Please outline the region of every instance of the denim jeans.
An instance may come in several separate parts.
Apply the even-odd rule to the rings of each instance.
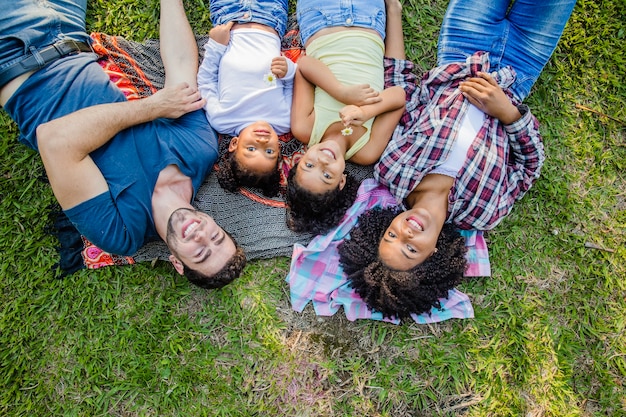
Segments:
[[[557,45],[562,33],[575,5],[575,0],[516,0],[509,11],[510,0],[451,0],[444,18],[439,37],[437,63],[441,65],[460,61],[464,62],[466,57],[480,50],[488,52],[493,71],[505,66],[510,66],[517,72],[517,78],[511,89],[520,101],[526,98]]]
[[[90,39],[85,30],[85,20],[87,0],[50,0],[44,1],[22,0],[12,0],[4,3],[3,9],[0,13],[0,71],[27,54],[33,49],[39,49],[63,39],[72,39],[90,43]]]
[[[213,25],[225,24],[230,21],[234,21],[238,23],[260,23],[275,29],[280,37],[283,37],[286,29],[288,14],[288,0],[240,0],[236,1],[228,0],[211,0],[209,8],[211,18]]]
[[[384,41],[386,28],[386,12],[384,0],[298,0],[296,10],[302,44],[305,45],[308,39],[319,30],[329,27],[343,26],[350,27],[360,27],[376,30]]]

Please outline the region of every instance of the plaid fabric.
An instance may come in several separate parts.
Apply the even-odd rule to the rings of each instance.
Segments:
[[[372,179],[366,179],[361,184],[356,201],[346,214],[338,226],[325,235],[316,236],[307,247],[298,244],[294,245],[290,270],[286,278],[290,288],[290,296],[293,309],[300,312],[311,302],[317,315],[327,316],[334,315],[342,306],[348,320],[365,319],[382,320],[397,324],[399,320],[383,319],[382,314],[371,311],[349,285],[339,263],[338,245],[345,239],[356,224],[359,215],[374,207],[386,207],[396,205],[395,200],[386,188]],[[442,309],[433,308],[430,312],[412,316],[414,321],[421,324],[438,322],[453,318],[472,318],[474,314],[468,295],[454,289],[449,291],[448,298],[440,300]],[[466,241],[468,266],[464,276],[490,276],[490,267],[486,243],[482,231],[462,231]]]
[[[374,177],[382,184],[388,187],[400,204],[427,174],[446,160],[454,144],[457,132],[469,103],[458,90],[459,83],[480,71],[489,73],[489,55],[484,52],[477,52],[464,63],[449,64],[437,67],[426,73],[418,86],[413,70],[413,64],[407,61],[387,59],[386,74],[389,79],[388,85],[402,85],[407,93],[407,105],[406,110],[379,162],[375,167]],[[537,120],[528,110],[527,106],[518,103],[507,89],[517,77],[512,68],[506,67],[491,74],[521,112],[523,117],[511,125],[504,125],[494,118],[486,116],[482,128],[470,148],[464,165],[460,170],[450,194],[448,219],[461,229],[489,230],[496,226],[511,210],[514,202],[522,197],[538,177],[545,157]]]

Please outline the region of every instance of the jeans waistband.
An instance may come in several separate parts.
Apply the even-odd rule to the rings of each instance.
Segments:
[[[48,64],[66,56],[76,54],[82,52],[94,52],[89,44],[84,42],[78,42],[70,39],[66,39],[49,46],[42,48],[38,50],[34,50],[0,72],[0,88],[15,78],[29,71],[41,69]]]

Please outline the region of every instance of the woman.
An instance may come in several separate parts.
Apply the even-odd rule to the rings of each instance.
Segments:
[[[413,64],[396,60],[394,73],[407,75],[401,83],[412,97],[407,103],[407,110],[375,169],[375,176],[408,210],[386,218],[377,230],[356,229],[351,235],[376,234],[377,252],[375,261],[359,255],[362,238],[347,240],[340,249],[341,261],[350,274],[353,286],[373,309],[401,314],[413,308],[409,303],[411,290],[417,297],[421,290],[415,283],[423,280],[432,269],[445,267],[437,263],[441,253],[452,251],[446,246],[458,244],[456,240],[447,241],[441,238],[449,233],[446,223],[462,229],[487,230],[496,226],[511,210],[514,202],[522,198],[537,178],[545,158],[537,121],[522,103],[554,50],[575,4],[575,0],[516,0],[511,7],[509,0],[482,1],[452,0],[445,15],[438,44],[438,66],[427,73],[418,86],[410,72]],[[388,291],[392,285],[387,278],[396,274],[389,271],[407,271],[410,277]],[[461,275],[454,261],[448,269]]]

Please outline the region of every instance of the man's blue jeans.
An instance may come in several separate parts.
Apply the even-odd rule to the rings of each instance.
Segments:
[[[575,0],[515,0],[509,11],[510,0],[451,0],[442,24],[438,45],[437,66],[454,62],[464,62],[466,57],[480,50],[489,52],[493,71],[505,66],[510,66],[517,72],[517,80],[510,88],[520,101],[526,98],[557,45],[562,33],[575,5]]]
[[[39,49],[64,39],[70,39],[90,43],[90,39],[85,30],[85,20],[87,0],[50,0],[44,1],[22,0],[13,0],[9,2],[4,2],[3,9],[0,14],[0,71],[27,54],[33,49]]]

